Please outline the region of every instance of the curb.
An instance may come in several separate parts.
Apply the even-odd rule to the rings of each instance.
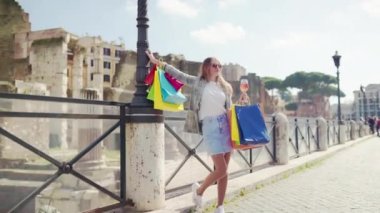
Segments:
[[[289,176],[310,168],[327,159],[337,153],[351,147],[366,141],[371,138],[375,137],[377,136],[369,135],[360,138],[330,147],[325,151],[317,151],[301,157],[289,160],[288,164],[282,165],[275,165],[256,171],[253,173],[245,175],[229,180],[225,199],[225,203],[232,202],[246,195],[268,185],[289,177]],[[157,213],[180,212],[184,213],[195,212],[211,212],[214,210],[217,199],[216,185],[211,185],[205,192],[203,196],[204,202],[203,208],[196,210],[192,200],[192,194],[189,193],[166,200],[165,205],[166,205],[163,209],[151,211],[146,211],[152,213]],[[124,208],[112,212],[112,213],[123,212],[138,212],[131,208]]]

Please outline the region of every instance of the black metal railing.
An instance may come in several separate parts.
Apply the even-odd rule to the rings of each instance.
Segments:
[[[45,152],[39,149],[11,132],[0,126],[0,134],[4,136],[54,165],[58,170],[40,186],[32,191],[32,192],[7,211],[10,212],[17,212],[29,201],[39,194],[58,178],[64,174],[70,174],[90,185],[114,199],[121,204],[126,204],[126,187],[125,182],[126,172],[125,161],[126,157],[125,152],[125,134],[126,110],[129,104],[125,103],[78,99],[65,98],[30,95],[16,94],[0,93],[0,98],[4,100],[17,100],[51,102],[67,104],[75,104],[96,105],[118,107],[119,109],[119,113],[114,115],[110,114],[107,115],[103,114],[61,113],[39,112],[17,112],[4,110],[0,111],[0,117],[37,118],[48,118],[71,119],[107,119],[116,120],[116,122],[82,150],[80,150],[70,161],[60,161],[54,158]],[[107,189],[88,178],[77,171],[74,166],[79,160],[101,142],[111,133],[118,128],[120,128],[120,193],[117,194]]]
[[[338,125],[337,121],[332,120],[328,120],[330,121],[327,121],[327,133],[328,131],[327,138],[328,142],[327,142],[329,147],[339,144],[338,136],[339,138],[338,131]]]
[[[289,153],[289,158],[294,158],[309,154],[318,150],[319,146],[319,142],[317,134],[318,130],[318,125],[317,120],[313,119],[313,120],[302,118],[294,118],[289,121],[290,126],[289,130],[289,142],[291,147],[295,154]]]
[[[0,93],[0,98],[5,99],[14,99],[28,101],[37,101],[70,104],[95,105],[117,107],[119,111],[115,114],[66,113],[34,112],[0,111],[0,117],[37,118],[80,119],[104,119],[117,120],[114,124],[68,161],[60,161],[15,135],[11,132],[0,126],[0,134],[51,163],[57,168],[56,172],[41,185],[10,209],[10,212],[19,210],[26,203],[45,189],[58,178],[63,174],[70,174],[94,187],[115,200],[121,205],[126,204],[126,155],[125,151],[126,135],[125,128],[126,120],[126,112],[130,104],[125,103],[90,100],[63,98],[42,96],[15,94]],[[79,173],[74,166],[81,158],[92,150],[117,128],[120,128],[120,136],[119,140],[120,146],[120,160],[119,164],[120,168],[120,193],[116,194]],[[184,183],[180,186],[168,189],[168,186],[179,174],[184,168],[188,161],[193,157],[205,169],[209,172],[213,170],[213,166],[207,163],[198,152],[203,141],[203,137],[199,136],[195,143],[189,144],[170,123],[172,121],[184,122],[185,117],[165,116],[165,121],[164,125],[167,132],[174,138],[176,143],[185,151],[184,158],[175,158],[180,163],[166,176],[166,199],[170,198],[170,194],[176,195],[187,192],[191,183]],[[266,123],[271,139],[269,143],[257,149],[242,150],[238,150],[234,153],[234,157],[239,165],[238,169],[230,172],[230,177],[232,178],[247,174],[267,166],[276,162],[276,124],[275,117],[266,117]],[[290,158],[299,157],[319,150],[319,140],[318,136],[319,128],[318,121],[313,119],[298,118],[290,119],[289,138],[289,145],[294,152],[289,154]],[[335,121],[327,121],[327,137],[329,146],[338,144],[338,133]],[[186,190],[180,193],[177,191],[186,188]],[[259,163],[258,158],[263,158]],[[194,176],[189,178],[193,180]]]
[[[300,118],[294,118],[289,120],[289,144],[293,153],[289,153],[289,158],[296,158],[316,151],[320,149],[319,138],[319,133],[320,129],[318,119]],[[327,122],[327,140],[328,146],[338,145],[338,133],[337,122],[329,120]],[[350,134],[351,128],[347,128],[346,134]],[[346,138],[351,140],[351,137]]]
[[[270,164],[275,162],[276,157],[276,153],[275,128],[275,121],[274,117],[270,117],[272,118],[266,120],[267,129],[268,129],[271,140],[269,143],[264,146],[255,149],[239,150],[235,151],[235,158],[241,159],[242,163],[240,164],[243,168],[237,170],[229,173],[229,177],[238,177],[248,173],[252,173],[254,169],[257,169],[265,164]],[[181,125],[183,125],[185,117],[165,116],[165,128],[186,151],[186,153],[183,159],[175,169],[171,172],[167,178],[166,183],[166,187],[172,181],[185,166],[186,162],[193,156],[204,168],[210,172],[213,170],[212,166],[208,165],[199,155],[197,152],[204,139],[200,136],[198,142],[192,147],[182,138],[178,132],[174,131],[172,127],[169,124],[170,121],[182,121]],[[183,194],[187,192],[187,190],[182,190],[187,187],[191,184],[189,183],[170,189],[166,189],[167,197],[168,198],[172,197],[171,194],[177,195],[181,193],[181,189]],[[263,152],[270,156],[266,160],[259,165],[256,166],[256,162],[258,158]]]

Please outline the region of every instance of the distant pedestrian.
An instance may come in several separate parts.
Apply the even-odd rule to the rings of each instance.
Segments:
[[[375,125],[375,117],[368,117],[368,124],[370,128],[371,134],[374,134],[375,133],[374,129]]]
[[[149,58],[151,63],[157,64],[164,68],[163,70],[179,80],[191,86],[190,109],[196,115],[193,122],[202,123],[201,127],[203,135],[203,140],[207,148],[207,152],[211,155],[215,168],[206,178],[201,185],[195,182],[192,186],[193,199],[194,203],[198,208],[202,206],[202,195],[207,188],[215,182],[217,182],[217,188],[218,196],[217,207],[215,212],[220,213],[224,213],[223,205],[228,181],[227,171],[232,149],[230,142],[230,136],[227,112],[231,105],[232,89],[231,85],[224,79],[221,72],[222,66],[216,58],[210,57],[204,60],[201,67],[201,72],[199,76],[194,76],[186,74],[172,66],[156,59],[153,54],[148,51],[146,53]]]
[[[380,136],[380,131],[379,133],[380,129],[380,120],[379,117],[376,121],[376,126],[377,136]]]

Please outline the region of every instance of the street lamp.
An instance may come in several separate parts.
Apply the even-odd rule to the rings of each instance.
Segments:
[[[335,65],[337,69],[337,83],[338,87],[337,87],[338,105],[338,142],[340,143],[344,142],[341,139],[341,129],[340,127],[342,123],[343,125],[341,118],[341,113],[340,96],[340,83],[339,72],[340,60],[341,56],[339,54],[338,56],[338,51],[336,51],[334,56],[332,56]]]
[[[121,181],[121,199],[126,200],[133,204],[137,211],[147,211],[161,209],[165,204],[165,177],[164,173],[165,169],[165,140],[164,135],[165,131],[163,111],[159,110],[155,110],[151,101],[147,100],[147,87],[144,83],[145,76],[148,72],[149,68],[148,64],[149,60],[145,52],[148,48],[148,27],[147,6],[148,0],[138,0],[137,15],[137,28],[138,32],[137,49],[136,86],[136,91],[127,111],[124,119],[124,111],[120,120],[120,128],[125,128],[125,140],[121,141],[120,150],[124,149],[126,154],[120,157],[120,166],[125,167],[128,172],[122,175],[127,178]]]
[[[148,22],[149,20],[147,16],[147,0],[138,0],[137,17],[137,28],[138,32],[137,39],[137,55],[136,78],[136,90],[133,97],[128,110],[131,115],[130,119],[134,122],[140,123],[163,122],[163,116],[162,111],[153,109],[153,103],[146,98],[147,94],[147,87],[144,82],[145,77],[149,70],[149,60],[145,52],[149,48],[148,39]]]
[[[341,56],[338,53],[338,51],[336,51],[334,56],[332,56],[332,57],[334,61],[334,63],[337,69],[337,83],[338,87],[337,88],[338,104],[338,123],[339,125],[342,124],[341,116],[341,112],[340,97],[340,81],[339,72],[340,60]]]
[[[363,94],[363,107],[362,105],[363,112],[364,120],[366,123],[367,117],[367,108],[366,110],[367,106],[366,108],[367,104],[366,95],[364,87],[361,85],[360,88],[360,90]]]

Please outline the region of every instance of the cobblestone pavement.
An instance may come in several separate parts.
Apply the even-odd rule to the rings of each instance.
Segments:
[[[294,213],[298,212],[302,213],[307,212],[380,212],[380,138],[376,137],[339,152],[315,166],[299,173],[290,176],[290,177],[249,193],[244,196],[225,205],[226,212],[242,213],[257,212],[289,212]]]

